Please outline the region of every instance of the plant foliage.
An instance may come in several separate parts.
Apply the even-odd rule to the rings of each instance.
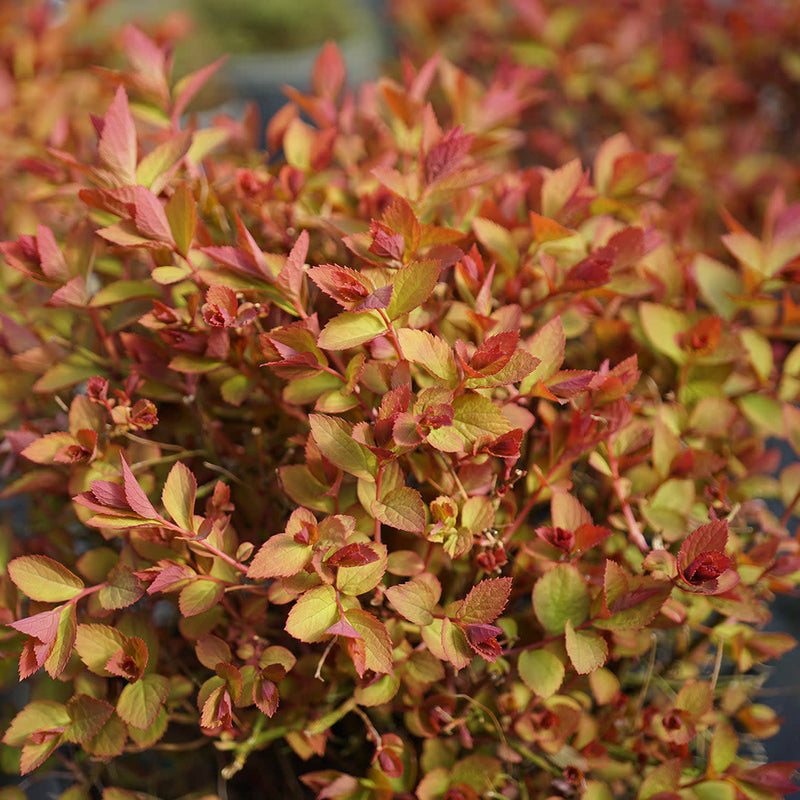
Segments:
[[[25,775],[60,758],[75,781],[62,800],[85,798],[99,785],[106,800],[142,797],[142,792],[209,796],[259,763],[287,775],[280,793],[346,800],[522,798],[776,799],[794,790],[795,762],[759,763],[750,744],[775,732],[780,722],[755,696],[760,667],[796,645],[790,635],[763,630],[774,595],[795,590],[800,570],[793,515],[800,493],[798,466],[779,467],[769,441],[780,438],[800,453],[800,312],[797,289],[800,207],[780,188],[770,193],[760,231],[725,212],[724,254],[691,243],[668,189],[676,158],[639,149],[631,135],[617,132],[599,144],[590,162],[536,166],[521,125],[544,102],[542,69],[507,62],[479,78],[440,54],[353,91],[334,45],[320,52],[308,95],[289,89],[290,102],[266,124],[266,152],[253,115],[200,126],[186,108],[217,65],[175,79],[169,30],[122,32],[123,67],[87,70],[94,54],[70,53],[68,43],[82,12],[55,24],[44,7],[6,12],[17,34],[3,37],[1,135],[22,132],[6,172],[26,179],[4,185],[0,356],[6,499],[28,500],[7,527],[0,598],[5,674],[31,686],[30,700],[10,714],[3,739],[5,760]],[[141,777],[141,765],[157,755],[183,758],[181,785]],[[59,97],[50,126],[35,126],[26,103],[46,86]],[[779,519],[762,502],[772,496],[787,509]],[[275,797],[275,776],[258,792]]]

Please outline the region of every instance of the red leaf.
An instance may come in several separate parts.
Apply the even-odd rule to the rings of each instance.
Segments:
[[[425,176],[428,184],[452,174],[460,167],[472,144],[474,136],[470,135],[465,135],[460,125],[443,136],[440,141],[430,149],[425,159]]]
[[[501,333],[490,337],[478,347],[470,360],[469,366],[480,375],[493,375],[500,371],[508,362],[515,351],[519,340],[519,332],[515,330]]]
[[[281,286],[289,290],[292,295],[299,298],[301,292],[304,270],[309,244],[309,233],[304,229],[298,237],[279,273],[277,281]]]
[[[139,232],[144,236],[173,247],[175,244],[170,225],[163,205],[151,191],[143,186],[136,186],[136,194],[134,220]]]
[[[253,700],[256,705],[266,716],[271,718],[275,713],[278,707],[279,699],[279,692],[276,684],[272,681],[267,679],[263,679],[259,676],[254,683],[253,688]]]
[[[128,509],[128,504],[125,495],[125,491],[122,485],[108,481],[99,480],[92,482],[90,489],[90,493],[101,506],[122,509]]]
[[[331,101],[335,101],[344,83],[346,75],[345,63],[335,42],[329,41],[323,47],[314,64],[312,75],[312,89],[318,95]]]
[[[687,536],[680,548],[678,556],[678,564],[680,568],[685,569],[702,553],[709,551],[715,551],[724,552],[728,538],[728,524],[726,520],[716,520],[698,528]]]
[[[125,497],[130,508],[136,513],[146,519],[150,519],[158,521],[165,522],[155,509],[138,483],[133,473],[125,460],[124,456],[120,456],[123,475]]]
[[[483,580],[471,589],[460,608],[457,615],[457,620],[461,623],[466,625],[491,623],[501,614],[509,598],[512,586],[512,579],[508,577]]]
[[[123,88],[119,87],[111,104],[102,121],[98,151],[101,159],[114,176],[118,179],[120,185],[132,185],[136,183],[135,175],[137,159],[137,141],[133,118],[130,112],[126,93]]]
[[[800,766],[800,762],[776,762],[767,764],[748,770],[742,774],[741,779],[746,782],[782,794],[796,793],[800,788],[791,778]]]
[[[308,272],[309,276],[320,289],[347,310],[354,310],[368,298],[375,290],[371,280],[352,269],[333,264],[326,264],[311,268]]]
[[[370,233],[373,237],[373,241],[368,250],[372,253],[381,258],[389,258],[402,261],[404,252],[405,242],[402,234],[393,232],[388,226],[375,220],[371,220],[370,225]]]
[[[328,566],[347,567],[352,567],[365,565],[377,561],[379,558],[378,554],[366,543],[356,543],[346,545],[335,552],[325,562]]]
[[[561,527],[543,526],[535,530],[535,533],[545,542],[567,554],[571,553],[575,544],[575,535],[573,531]]]
[[[38,639],[30,636],[24,643],[19,662],[19,677],[21,681],[33,674],[44,665],[48,654],[52,646],[52,642],[43,642]]]
[[[195,573],[192,569],[184,565],[166,562],[166,566],[160,569],[155,578],[147,589],[147,593],[151,595],[157,592],[169,590],[178,584],[190,578],[194,577]],[[145,579],[151,573],[138,573],[140,578]]]
[[[487,624],[470,624],[465,627],[465,632],[468,644],[472,649],[490,663],[494,663],[501,654],[502,649],[496,637],[502,633],[502,630],[496,626]]]
[[[229,327],[235,323],[238,309],[238,302],[235,292],[230,287],[214,285],[207,290],[206,297],[206,303],[202,310],[204,321],[212,327]]]
[[[56,608],[36,614],[26,618],[9,623],[10,627],[29,636],[34,637],[44,643],[52,643],[56,638],[63,608],[63,605]]]
[[[329,627],[325,632],[325,634],[329,634],[343,636],[349,639],[356,639],[361,640],[363,638],[353,626],[342,616],[337,622]]]
[[[184,77],[177,85],[178,93],[173,105],[171,119],[175,127],[179,119],[186,109],[193,98],[209,79],[223,64],[227,59],[227,55]]]
[[[591,255],[569,269],[561,286],[562,291],[567,289],[572,290],[578,290],[600,286],[608,282],[610,278],[610,268],[613,263],[612,258],[598,252]]]
[[[36,241],[41,264],[41,268],[45,276],[53,280],[66,281],[70,276],[64,256],[60,249],[50,228],[40,224],[37,227]]]

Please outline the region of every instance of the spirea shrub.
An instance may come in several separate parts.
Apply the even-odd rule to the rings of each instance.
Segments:
[[[62,800],[194,797],[310,797],[340,800],[535,798],[699,800],[771,800],[793,791],[796,762],[763,763],[755,745],[781,724],[756,695],[765,665],[796,645],[790,635],[765,629],[775,595],[794,591],[800,571],[795,511],[800,495],[800,467],[780,467],[773,440],[800,450],[799,206],[775,190],[758,230],[728,214],[719,259],[675,237],[681,210],[664,201],[675,159],[639,151],[625,132],[603,140],[591,162],[538,167],[519,123],[541,100],[541,71],[506,63],[479,79],[441,56],[402,64],[396,76],[350,90],[335,46],[321,50],[308,95],[288,88],[289,103],[262,127],[252,115],[199,125],[186,109],[218,65],[173,78],[169,36],[127,27],[118,41],[128,63],[89,70],[94,53],[71,46],[72,21],[50,19],[45,9],[10,11],[2,53],[2,136],[17,141],[3,170],[25,181],[4,183],[0,370],[6,512],[0,605],[5,686],[22,681],[4,725],[3,765],[26,776],[66,774]],[[49,129],[31,125],[27,104],[47,91],[58,110]],[[768,509],[767,498],[783,501],[781,518]]]

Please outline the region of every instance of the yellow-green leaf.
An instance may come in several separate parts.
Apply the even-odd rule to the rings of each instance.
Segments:
[[[385,625],[371,614],[360,609],[352,609],[345,612],[345,617],[362,638],[363,642],[366,668],[380,674],[391,673],[393,668],[392,643]]]
[[[363,544],[377,555],[377,559],[366,564],[346,567],[339,567],[337,573],[336,586],[344,595],[357,596],[373,589],[381,580],[385,574],[388,557],[388,552],[386,546],[380,543],[371,542]]]
[[[13,559],[8,565],[8,573],[17,588],[32,600],[57,603],[69,600],[79,595],[84,588],[84,582],[61,564],[44,555],[28,555]]]
[[[110,626],[99,624],[80,624],[76,631],[75,649],[83,662],[91,672],[104,677],[108,677],[112,675],[105,667],[111,657],[124,646],[126,638],[120,631]]]
[[[608,647],[604,638],[594,630],[575,630],[571,620],[567,619],[565,627],[565,641],[567,653],[576,671],[580,674],[587,674],[600,667],[605,663],[608,655]]]
[[[420,306],[429,296],[433,290],[438,280],[440,270],[439,261],[418,261],[405,265],[398,270],[393,277],[392,284],[393,289],[387,312],[390,319],[394,319]]]
[[[568,622],[574,626],[583,623],[588,617],[590,605],[590,595],[584,579],[576,568],[567,564],[559,564],[537,580],[533,590],[533,606],[535,614],[548,633],[556,635],[563,633]]]
[[[26,705],[13,719],[7,729],[2,739],[4,744],[14,747],[21,747],[29,736],[37,731],[50,729],[57,727],[70,725],[70,718],[66,706],[60,703],[50,700],[34,700]]]
[[[309,420],[312,434],[322,454],[335,466],[357,477],[374,482],[378,467],[377,458],[369,449],[352,438],[352,427],[342,419],[322,414],[311,414]]]
[[[386,589],[385,594],[392,606],[404,617],[411,622],[423,626],[430,624],[433,619],[432,612],[438,601],[441,594],[441,586],[435,576],[429,573],[424,573],[404,583]]]
[[[193,522],[195,501],[197,489],[197,481],[191,470],[179,461],[174,464],[166,480],[162,493],[162,503],[174,522],[188,532],[193,532],[194,527]]]
[[[81,743],[86,741],[92,737],[99,731],[114,712],[114,707],[105,701],[83,694],[79,694],[72,697],[68,703],[67,708],[71,721],[65,732],[65,739],[70,742]]]
[[[403,486],[388,493],[379,500],[373,501],[370,509],[375,517],[382,523],[403,531],[416,532],[423,532],[425,524],[425,505],[419,492],[411,487]]]
[[[304,593],[296,602],[288,615],[285,628],[290,635],[303,642],[314,642],[320,640],[327,630],[339,620],[340,613],[336,601],[336,590],[330,585],[321,585],[313,588]]]
[[[519,675],[525,684],[540,697],[545,698],[549,697],[556,693],[562,684],[565,674],[565,667],[561,660],[554,654],[546,650],[541,649],[521,652],[518,662]]]
[[[177,250],[184,256],[188,254],[193,242],[197,218],[194,198],[186,183],[181,183],[165,206],[166,215]]]
[[[302,571],[311,558],[313,550],[312,546],[304,544],[295,540],[294,536],[287,533],[275,534],[263,544],[252,561],[247,574],[249,578],[258,579],[263,579],[275,577],[290,577]]]
[[[424,330],[403,328],[397,331],[397,335],[404,358],[422,367],[433,376],[440,379],[447,386],[455,386],[458,381],[458,374],[452,349],[446,341]]]
[[[121,719],[136,728],[147,729],[154,723],[169,692],[169,682],[166,677],[156,674],[145,675],[136,682],[127,684],[121,691],[117,704],[117,712]]]
[[[140,599],[143,593],[143,588],[139,580],[130,568],[123,564],[119,564],[108,573],[107,584],[98,591],[97,598],[104,609],[111,610],[124,608],[131,605]]]
[[[441,636],[441,643],[444,654],[446,658],[457,670],[468,666],[474,655],[463,630],[449,619],[445,617],[442,621]]]
[[[197,615],[217,605],[224,592],[224,584],[215,579],[197,576],[192,578],[188,584],[181,589],[179,597],[179,606],[181,613],[185,618]]]
[[[478,394],[465,394],[458,397],[453,401],[454,417],[453,425],[466,441],[469,446],[481,437],[488,437],[493,440],[512,429],[510,422],[503,414],[500,408],[488,398]]]
[[[318,347],[328,350],[342,350],[363,344],[386,332],[386,325],[379,313],[373,310],[359,312],[343,311],[327,323],[322,330],[317,340]]]

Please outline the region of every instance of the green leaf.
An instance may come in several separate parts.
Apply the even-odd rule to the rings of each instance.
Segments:
[[[70,716],[65,705],[51,700],[34,700],[26,705],[13,719],[7,729],[2,739],[4,744],[14,747],[21,747],[30,735],[41,730],[49,730],[56,727],[67,727],[70,723]]]
[[[370,707],[382,705],[389,702],[398,692],[400,685],[400,680],[398,676],[394,674],[384,674],[378,679],[370,682],[366,685],[356,687],[354,693],[354,699],[359,706],[366,707]]]
[[[678,335],[689,329],[690,323],[686,315],[670,307],[653,303],[642,303],[639,310],[642,326],[653,348],[672,359],[677,364],[683,364],[686,360],[686,355],[678,343]]]
[[[39,464],[53,464],[55,456],[62,448],[77,444],[77,440],[71,433],[63,432],[54,432],[41,437],[35,440],[22,451],[21,455],[29,460]]]
[[[43,555],[26,555],[14,559],[7,565],[8,573],[17,588],[32,600],[57,603],[69,600],[78,596],[84,588],[83,581],[59,563]]]
[[[60,616],[55,640],[44,663],[44,668],[53,679],[59,677],[66,667],[73,650],[76,634],[77,625],[76,612],[76,604],[70,603],[63,606]]]
[[[159,298],[163,295],[161,287],[149,281],[117,280],[98,291],[92,298],[89,306],[96,307],[101,307],[119,304],[130,300],[144,298]]]
[[[389,634],[384,624],[371,614],[360,609],[352,609],[345,612],[345,618],[359,634],[363,641],[366,668],[380,674],[392,673],[393,668],[392,643]]]
[[[764,276],[768,274],[764,244],[747,231],[734,231],[720,237],[723,243],[730,253],[735,256],[742,265]]]
[[[672,590],[671,581],[660,581],[648,576],[634,575],[627,574],[620,565],[609,559],[606,563],[604,578],[604,596],[606,605],[611,615],[609,619],[598,619],[595,623],[597,627],[610,630],[641,629],[648,625],[657,615]]]
[[[423,626],[429,625],[433,619],[432,612],[436,605],[441,594],[441,586],[437,578],[429,573],[424,573],[409,581],[386,589],[385,594],[392,606],[405,618],[411,622]]]
[[[693,263],[694,275],[701,295],[718,314],[725,319],[731,319],[738,309],[738,304],[734,297],[743,294],[743,283],[740,275],[729,267],[705,254],[696,255]]]
[[[587,674],[602,666],[608,657],[608,647],[604,638],[594,630],[575,630],[571,620],[567,619],[565,629],[565,641],[567,653],[576,671],[580,674]]]
[[[652,769],[645,777],[640,787],[638,800],[645,800],[662,792],[667,793],[677,793],[680,787],[681,771],[681,759],[675,758]]]
[[[125,608],[136,602],[142,597],[144,590],[139,580],[129,567],[119,563],[109,574],[107,579],[108,583],[99,590],[97,594],[98,600],[103,608],[110,610]]]
[[[313,475],[305,464],[280,466],[278,473],[281,485],[286,493],[293,502],[299,506],[330,514],[335,513],[335,502],[333,497],[327,494],[330,488],[322,483]]]
[[[90,623],[78,625],[76,634],[75,649],[83,662],[89,670],[95,674],[105,677],[111,677],[111,673],[105,668],[110,658],[124,646],[126,638],[120,631],[110,626]]]
[[[225,585],[217,579],[198,576],[193,578],[180,592],[179,599],[179,606],[182,616],[189,617],[203,613],[218,604],[224,593]]]
[[[127,684],[121,691],[117,704],[117,713],[121,719],[136,728],[144,730],[150,727],[154,723],[169,692],[169,682],[166,677],[155,674],[147,674],[136,682]]]
[[[377,458],[369,449],[352,438],[352,427],[342,419],[321,414],[311,414],[309,420],[312,434],[323,456],[340,469],[364,480],[374,481],[378,468]]]
[[[715,726],[710,748],[709,761],[715,773],[720,776],[735,760],[739,745],[738,735],[731,724],[721,719]]]
[[[378,312],[373,310],[359,312],[343,311],[327,323],[322,330],[317,340],[318,347],[328,350],[342,350],[360,345],[368,342],[380,335],[386,333],[386,324]]]
[[[503,577],[483,580],[472,588],[458,610],[456,618],[461,624],[480,623],[492,623],[502,612],[509,598],[513,582],[511,578]]]
[[[113,714],[97,734],[81,746],[87,752],[100,758],[112,758],[119,755],[123,752],[128,735],[129,729],[117,714]]]
[[[388,559],[388,552],[386,546],[380,543],[371,542],[363,544],[378,556],[376,560],[359,566],[339,567],[337,571],[336,586],[345,595],[356,596],[371,590],[380,583],[385,573]]]
[[[162,502],[173,521],[187,532],[194,533],[194,510],[197,488],[197,481],[192,471],[178,460],[171,469],[164,486],[162,493]]]
[[[541,327],[527,344],[526,348],[532,356],[538,358],[540,362],[530,374],[520,382],[520,394],[527,395],[541,381],[545,380],[556,374],[563,364],[566,344],[566,337],[561,316],[556,316]]]
[[[566,564],[558,564],[536,581],[533,591],[533,606],[536,616],[549,634],[557,635],[563,633],[568,622],[571,622],[573,626],[582,624],[588,617],[591,599],[588,588],[579,571],[573,566]]]
[[[478,240],[497,258],[498,262],[506,272],[514,271],[519,261],[519,250],[510,231],[506,228],[489,219],[481,217],[475,217],[472,221],[472,227]]]
[[[148,749],[154,745],[165,734],[169,720],[169,716],[165,707],[162,707],[159,711],[153,724],[145,729],[138,729],[132,726],[128,730],[128,734],[131,740],[139,748],[143,750]]]
[[[453,425],[466,441],[467,445],[471,445],[481,437],[488,437],[493,440],[503,434],[512,430],[512,426],[499,407],[488,398],[478,394],[469,393],[459,396],[453,401],[454,417]]]
[[[399,530],[411,532],[423,532],[425,524],[425,505],[419,492],[412,488],[403,486],[388,493],[380,500],[373,500],[370,509],[375,518],[382,523]]]
[[[175,266],[171,265],[165,265],[153,269],[151,273],[151,278],[157,283],[165,286],[177,283],[189,277],[193,273],[188,265]]]
[[[743,796],[737,793],[736,785],[726,780],[705,780],[692,787],[692,791],[698,800],[736,800]],[[766,800],[776,800],[775,795],[771,794]]]
[[[20,774],[25,775],[43,764],[47,759],[60,745],[63,739],[63,735],[57,733],[53,733],[52,738],[49,737],[40,742],[34,741],[28,741],[23,746],[20,761]]]
[[[397,331],[397,335],[404,358],[422,367],[434,377],[440,379],[445,386],[454,387],[458,382],[458,374],[452,349],[446,341],[424,330],[402,328]]]
[[[252,579],[265,579],[275,577],[291,577],[302,571],[310,560],[313,552],[313,547],[296,541],[293,535],[286,533],[280,533],[273,536],[263,544],[252,561],[247,573],[248,577]]]
[[[545,698],[549,697],[556,693],[562,684],[565,674],[565,667],[561,660],[554,654],[546,650],[541,649],[524,651],[520,654],[518,662],[518,669],[520,677],[527,686],[540,697]]]
[[[470,647],[464,631],[446,616],[442,621],[441,636],[441,643],[444,654],[446,658],[457,670],[468,666],[473,657],[473,652]]]
[[[188,152],[192,137],[190,131],[186,131],[161,143],[143,157],[136,169],[136,183],[150,189],[154,194],[158,195],[168,178],[168,174],[171,170],[183,157]],[[180,186],[176,193],[180,190]]]
[[[340,619],[340,613],[336,600],[336,591],[331,585],[321,585],[307,591],[296,601],[287,618],[285,629],[289,634],[300,641],[309,643],[319,641],[328,629]]]
[[[764,394],[753,393],[740,397],[737,401],[745,417],[764,435],[780,437],[784,437],[783,407],[778,401]]]
[[[402,315],[411,311],[421,305],[430,295],[438,281],[440,266],[437,260],[412,262],[400,268],[393,277],[392,282],[393,289],[387,312],[389,318],[393,320]]]
[[[51,394],[83,382],[98,374],[98,365],[94,362],[79,354],[71,354],[48,369],[33,385],[33,390],[38,393]]]
[[[762,382],[768,380],[774,367],[774,358],[771,343],[765,336],[753,329],[745,329],[740,332],[739,336],[747,351],[753,368]]]
[[[72,697],[68,703],[67,708],[71,721],[64,734],[65,740],[76,743],[83,743],[92,737],[99,731],[114,712],[114,706],[102,700],[83,694],[79,694]]]

